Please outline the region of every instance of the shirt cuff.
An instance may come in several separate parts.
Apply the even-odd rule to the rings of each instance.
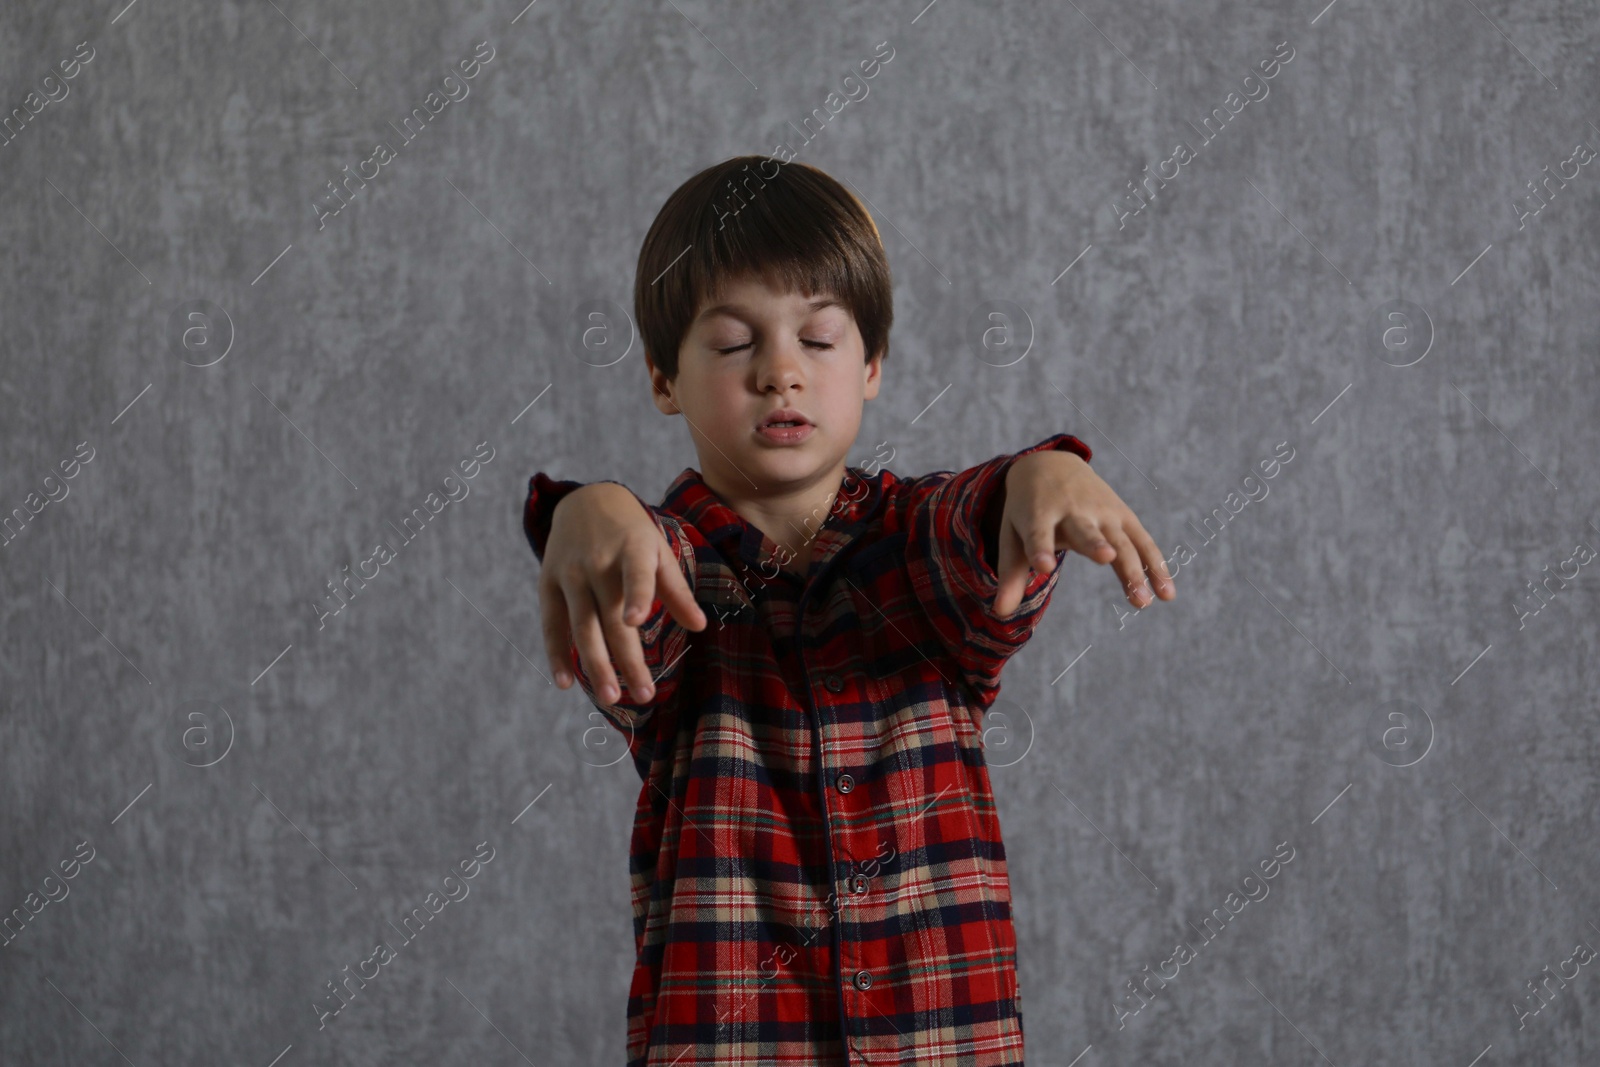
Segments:
[[[530,478],[528,495],[523,508],[523,530],[535,555],[542,563],[549,535],[554,508],[568,493],[584,484],[576,481],[552,479],[542,471],[536,473]]]

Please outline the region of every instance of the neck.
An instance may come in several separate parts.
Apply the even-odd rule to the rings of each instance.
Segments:
[[[810,549],[816,535],[836,505],[847,466],[842,459],[832,467],[807,480],[775,486],[752,487],[750,480],[737,472],[726,478],[720,472],[709,469],[702,476],[707,486],[728,506],[773,541],[802,559],[809,558]]]

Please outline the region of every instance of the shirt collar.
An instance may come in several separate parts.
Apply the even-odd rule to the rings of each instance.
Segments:
[[[686,468],[671,482],[660,509],[691,525],[730,561],[740,560],[752,570],[775,567],[780,545],[723,501],[694,468]],[[846,466],[838,495],[825,516],[818,508],[818,519],[805,525],[812,535],[812,568],[823,565],[844,546],[850,543],[876,514],[884,499],[886,469],[870,475],[860,468]]]

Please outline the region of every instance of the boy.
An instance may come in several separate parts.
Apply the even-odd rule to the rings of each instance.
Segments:
[[[962,472],[908,478],[846,466],[865,402],[878,394],[892,316],[889,268],[875,225],[856,199],[823,171],[751,155],[702,170],[670,196],[648,232],[636,267],[635,308],[657,409],[684,416],[701,465],[678,476],[656,508],[619,483],[530,479],[523,529],[540,562],[545,645],[561,689],[574,681],[625,737],[642,781],[629,860],[637,960],[628,1002],[628,1065],[1022,1064],[1024,1042],[1006,861],[981,742],[981,716],[998,695],[1000,668],[1030,637],[1048,602],[1067,548],[1114,567],[1135,607],[1152,603],[1146,568],[1163,600],[1176,595],[1156,544],[1114,492],[1089,469],[1090,447],[1065,433]],[[747,202],[727,197],[733,179],[742,180]]]

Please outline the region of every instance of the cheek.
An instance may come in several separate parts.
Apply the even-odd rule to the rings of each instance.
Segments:
[[[832,391],[831,401],[846,418],[857,419],[862,417],[865,400],[868,387],[862,376],[857,364],[852,364],[849,371],[841,374],[837,385]]]
[[[745,395],[743,379],[737,371],[729,370],[705,375],[696,384],[695,396],[699,397],[697,422],[709,432],[723,437],[742,432],[749,410],[749,402]]]

